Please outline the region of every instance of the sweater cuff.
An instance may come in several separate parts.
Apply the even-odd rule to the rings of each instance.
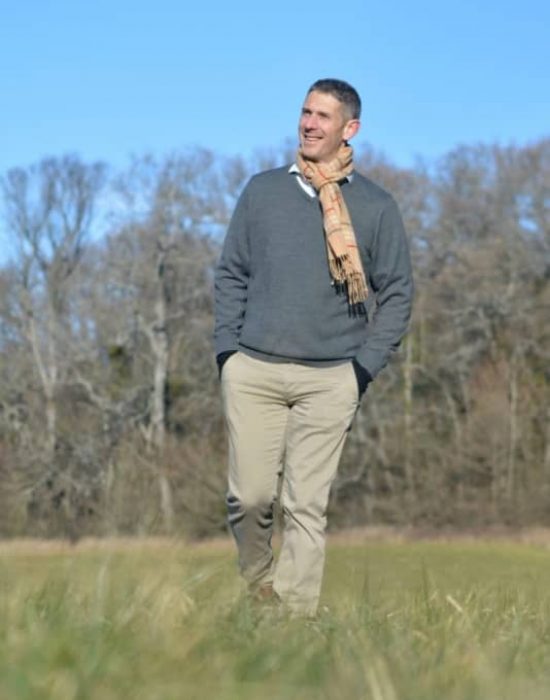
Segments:
[[[372,377],[367,369],[362,366],[354,357],[352,360],[352,364],[355,374],[358,386],[359,391],[359,395],[362,396],[366,390],[368,386],[368,384],[372,381]]]
[[[225,363],[231,356],[237,352],[236,350],[231,350],[229,351],[225,351],[220,353],[216,356],[216,360],[218,367],[218,372],[220,379],[221,377],[222,370]]]

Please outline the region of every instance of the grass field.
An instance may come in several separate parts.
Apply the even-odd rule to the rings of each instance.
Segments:
[[[550,696],[550,550],[541,544],[524,544],[500,541],[402,542],[356,540],[330,543],[321,609],[316,621],[289,619],[271,612],[259,613],[242,598],[231,545],[224,543],[189,546],[164,541],[84,543],[75,548],[38,543],[0,544],[0,700],[174,700],[199,698],[209,700],[460,700],[548,700]]]

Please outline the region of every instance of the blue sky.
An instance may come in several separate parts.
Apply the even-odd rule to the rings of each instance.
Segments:
[[[306,88],[318,77],[338,77],[348,80],[359,90],[364,104],[363,125],[356,143],[369,143],[399,165],[412,165],[417,155],[432,160],[460,143],[527,143],[550,133],[550,4],[546,1],[443,0],[376,2],[365,0],[300,2],[285,0],[265,4],[257,1],[121,0],[0,0],[0,175],[13,166],[27,165],[45,156],[76,152],[86,159],[102,159],[120,168],[126,164],[130,154],[161,153],[198,144],[220,153],[248,155],[256,149],[277,147],[295,136],[297,119]]]

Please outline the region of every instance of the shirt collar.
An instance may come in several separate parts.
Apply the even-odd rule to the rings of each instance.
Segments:
[[[296,162],[295,162],[289,167],[288,172],[290,173],[299,175],[302,180],[303,180],[303,178],[301,174],[298,166]],[[350,173],[350,175],[344,177],[343,180],[345,181],[352,182],[353,180],[353,173]]]

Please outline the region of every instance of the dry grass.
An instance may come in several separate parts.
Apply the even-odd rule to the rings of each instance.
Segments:
[[[509,528],[502,526],[466,529],[446,529],[381,526],[367,526],[369,527],[352,528],[330,534],[328,538],[329,544],[340,545],[358,545],[375,542],[398,543],[428,542],[471,543],[515,543],[550,548],[550,528]],[[81,552],[114,552],[177,549],[183,546],[189,550],[205,551],[210,550],[233,551],[233,541],[228,537],[211,538],[204,540],[190,540],[178,537],[117,537],[88,537],[71,544],[68,540],[50,539],[20,538],[0,540],[0,556],[12,554],[65,554]],[[276,545],[278,539],[276,535],[274,539]]]

